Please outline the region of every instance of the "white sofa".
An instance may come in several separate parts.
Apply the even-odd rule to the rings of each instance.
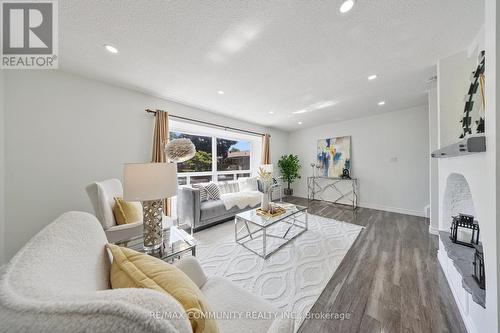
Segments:
[[[108,241],[114,243],[129,239],[143,234],[143,225],[142,220],[137,222],[120,225],[116,223],[113,212],[114,202],[114,197],[123,197],[123,187],[121,181],[117,179],[110,179],[93,183],[86,187],[86,191],[92,204],[96,216],[101,223],[107,237]]]
[[[177,333],[192,332],[188,320],[182,317],[173,320],[168,314],[183,314],[183,310],[175,300],[166,294],[152,290],[131,288],[111,290],[109,281],[110,267],[110,259],[105,247],[107,240],[102,228],[96,218],[88,213],[76,212],[68,212],[46,227],[29,241],[16,255],[4,270],[0,280],[0,332],[7,332],[148,332],[168,332]],[[278,313],[278,310],[264,300],[242,289],[231,282],[219,277],[206,277],[196,258],[190,257],[177,262],[176,266],[185,273],[198,285],[214,312],[230,311],[237,313],[246,313],[256,311],[267,313]],[[259,332],[278,333],[293,332],[293,320],[279,318],[259,319],[244,318],[231,320],[217,319],[218,325],[221,333],[238,332],[242,333]]]

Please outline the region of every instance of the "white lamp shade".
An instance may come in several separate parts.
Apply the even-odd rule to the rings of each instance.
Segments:
[[[271,173],[272,175],[273,171],[273,164],[263,164],[265,165],[261,165],[261,167],[260,167],[263,171],[267,173]]]
[[[124,164],[124,200],[129,201],[146,201],[162,199],[177,195],[178,182],[177,184],[177,165],[173,163],[135,163],[133,164]]]

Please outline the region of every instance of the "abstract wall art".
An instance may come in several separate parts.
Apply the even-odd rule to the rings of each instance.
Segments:
[[[319,167],[319,176],[328,177],[340,177],[344,169],[348,169],[350,172],[351,164],[351,137],[348,136],[323,139],[318,140],[317,149],[317,164]]]

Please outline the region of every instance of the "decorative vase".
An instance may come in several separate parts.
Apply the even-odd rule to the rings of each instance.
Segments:
[[[288,189],[290,188],[285,188],[284,190],[284,194],[288,196],[294,195],[293,194],[293,190],[292,188]]]
[[[271,195],[270,191],[264,191],[263,195],[262,193],[261,206],[261,210],[267,212],[269,212],[270,209]]]

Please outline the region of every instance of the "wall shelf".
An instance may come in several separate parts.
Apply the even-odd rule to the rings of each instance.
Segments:
[[[431,153],[432,158],[444,158],[461,156],[475,153],[486,152],[486,142],[484,134],[479,136],[474,136],[463,139],[458,142],[444,147]]]

